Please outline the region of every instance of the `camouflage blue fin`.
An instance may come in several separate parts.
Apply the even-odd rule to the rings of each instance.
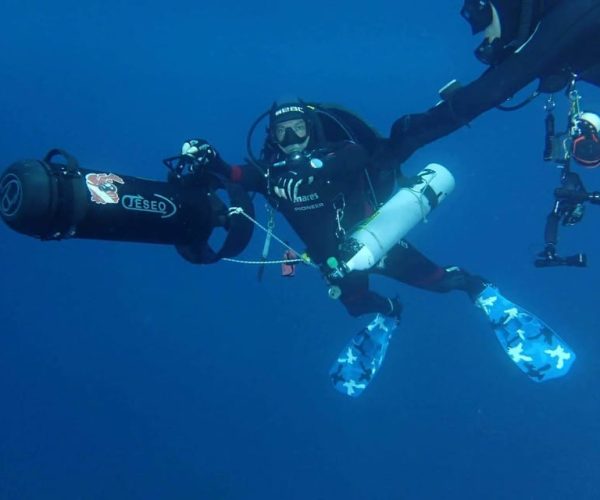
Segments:
[[[500,343],[513,362],[532,380],[539,382],[566,375],[577,357],[569,346],[551,329],[539,318],[502,296],[495,287],[488,285],[476,299],[476,305],[481,308],[489,319]]]
[[[378,314],[371,322],[351,339],[341,352],[330,370],[330,376],[335,389],[348,396],[359,397],[369,384],[380,367],[384,359],[392,333],[400,323],[395,319]]]

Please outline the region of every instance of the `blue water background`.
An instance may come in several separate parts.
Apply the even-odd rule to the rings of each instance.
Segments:
[[[379,375],[363,397],[352,401],[333,391],[326,373],[342,346],[365,321],[349,318],[340,305],[330,300],[318,274],[304,267],[293,280],[280,278],[276,266],[258,284],[255,268],[225,263],[201,267],[185,263],[171,247],[90,241],[40,242],[0,228],[0,499],[365,499],[600,499],[599,341],[598,285],[600,278],[599,212],[592,206],[580,226],[561,232],[564,252],[588,251],[590,268],[535,269],[531,262],[542,245],[543,226],[559,173],[540,160],[543,143],[543,98],[535,103],[511,115],[492,110],[468,127],[417,152],[404,167],[411,174],[431,160],[443,163],[456,175],[457,189],[431,218],[412,233],[411,242],[440,264],[459,264],[494,281],[512,299],[540,315],[570,343],[579,356],[569,377],[539,385],[530,382],[503,354],[484,318],[462,294],[435,295],[381,279],[373,281],[382,292],[399,295],[405,305],[405,316]],[[468,82],[483,70],[470,53],[478,42],[458,15],[461,1],[372,2],[97,2],[5,0],[0,7],[0,156],[3,167],[20,158],[38,158],[55,145],[69,149],[86,168],[159,179],[166,175],[160,159],[177,153],[183,140],[197,136],[208,138],[230,162],[244,159],[246,131],[255,117],[282,94],[345,104],[386,133],[396,117],[434,105],[438,89],[453,76]],[[600,110],[600,91],[581,84],[586,108]],[[259,232],[243,257],[256,259],[263,245]],[[600,172],[584,172],[584,181],[592,188],[600,186]],[[275,231],[299,245],[280,218]]]

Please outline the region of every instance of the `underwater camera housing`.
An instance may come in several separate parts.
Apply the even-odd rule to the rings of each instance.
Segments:
[[[545,246],[543,251],[539,253],[534,262],[535,267],[549,267],[562,266],[587,267],[587,256],[582,252],[569,256],[564,257],[557,254],[558,234],[559,225],[566,226],[572,226],[582,221],[585,211],[585,203],[600,205],[600,191],[588,192],[585,187],[579,175],[571,170],[571,160],[575,159],[577,163],[589,169],[590,165],[583,164],[573,153],[574,136],[579,132],[571,126],[578,118],[587,114],[581,112],[579,104],[580,96],[575,89],[575,79],[574,77],[567,92],[570,103],[570,109],[568,119],[569,126],[566,131],[557,133],[555,129],[555,118],[553,112],[555,105],[553,98],[549,97],[546,104],[544,160],[555,164],[561,169],[560,186],[554,190],[554,200],[552,209],[547,217],[544,234]]]

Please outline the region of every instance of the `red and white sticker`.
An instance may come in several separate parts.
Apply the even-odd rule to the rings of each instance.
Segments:
[[[91,195],[91,201],[98,204],[115,204],[119,203],[119,199],[118,186],[114,183],[121,184],[125,184],[122,178],[114,174],[96,173],[88,173],[85,178],[87,187]]]

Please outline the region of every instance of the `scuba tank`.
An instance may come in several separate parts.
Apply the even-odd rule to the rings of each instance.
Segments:
[[[343,263],[338,263],[334,257],[328,261],[329,267],[333,269],[335,277],[340,277],[352,271],[360,271],[369,269],[382,259],[391,248],[405,237],[408,232],[422,220],[442,201],[453,191],[455,184],[452,174],[442,165],[433,163],[426,166],[416,177],[416,182],[409,186],[401,188],[397,193],[370,217],[361,223],[344,242],[341,246],[340,253]]]

